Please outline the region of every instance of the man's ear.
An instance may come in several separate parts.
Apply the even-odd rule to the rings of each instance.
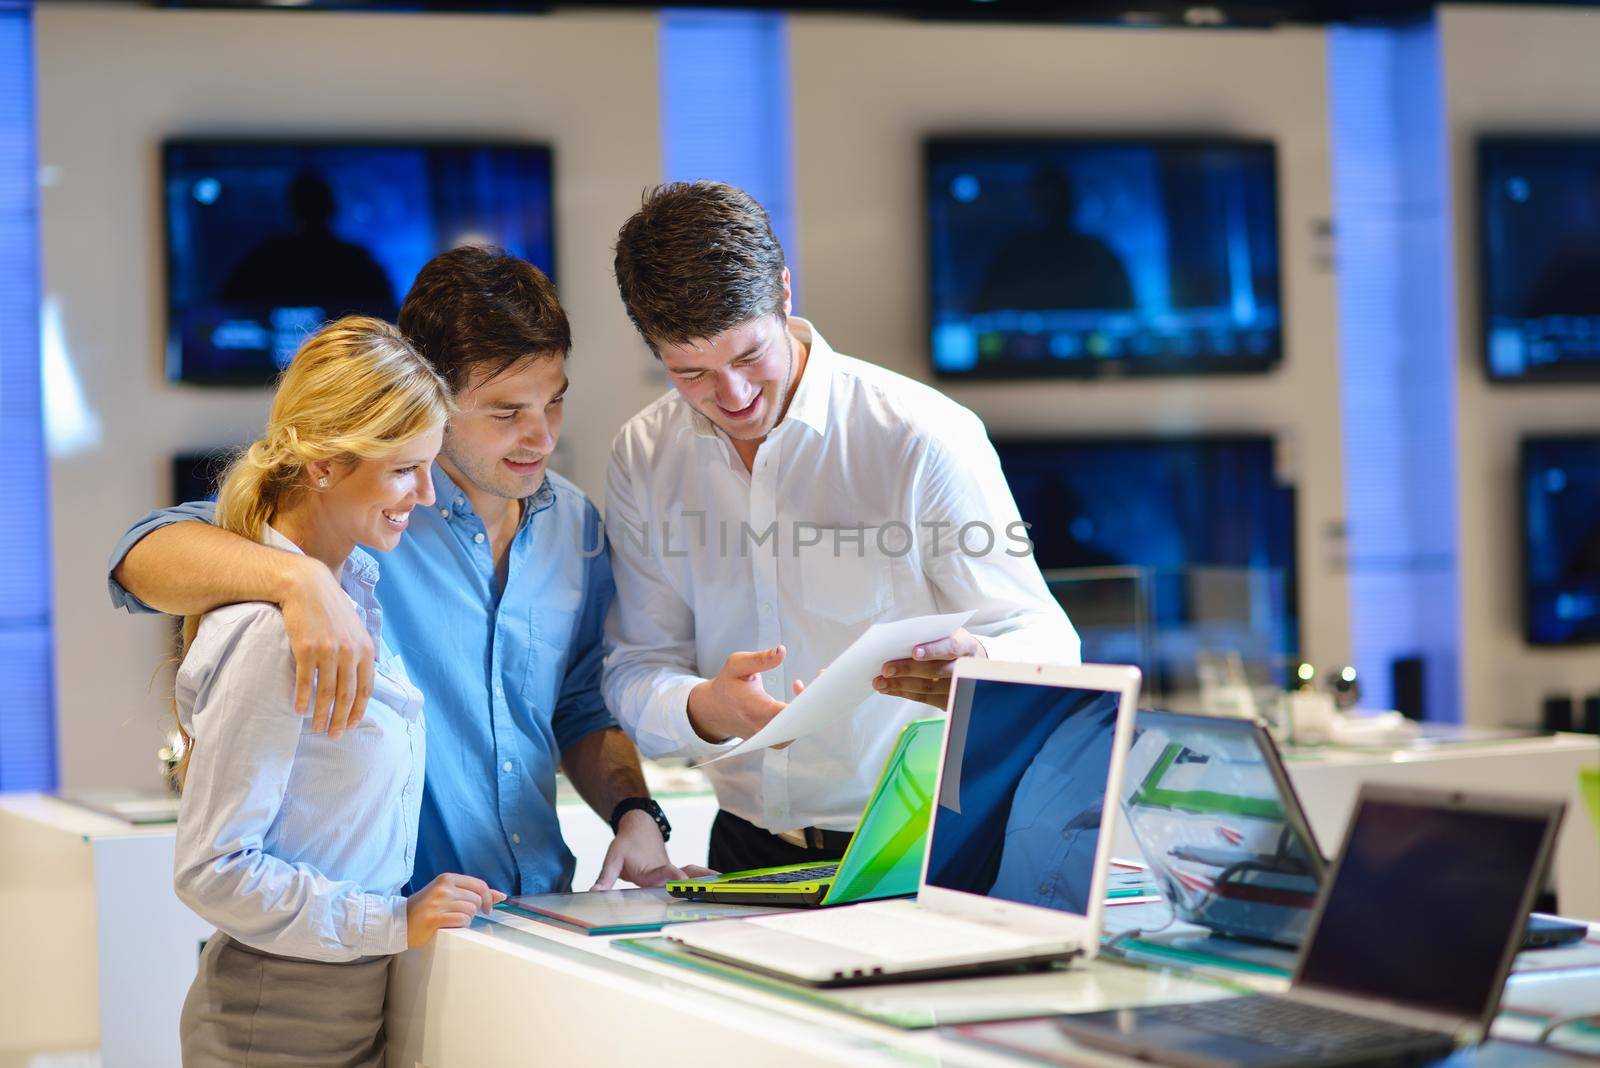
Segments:
[[[784,302],[783,309],[785,318],[791,317],[793,301],[792,296],[791,276],[788,268],[784,267],[781,274],[784,296]]]

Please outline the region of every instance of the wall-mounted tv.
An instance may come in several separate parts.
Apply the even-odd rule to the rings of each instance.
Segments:
[[[1527,641],[1535,646],[1600,642],[1600,436],[1568,437],[1529,437],[1522,441],[1520,492],[1522,501],[1524,633]]]
[[[392,321],[419,268],[435,254],[465,243],[501,245],[554,276],[551,150],[541,145],[172,140],[163,145],[168,300],[167,373],[173,381],[215,385],[259,385],[271,382],[289,361],[305,333],[342,314],[369,314]]]
[[[1600,136],[1582,138],[1485,137],[1478,145],[1481,309],[1485,366],[1491,381],[1514,382],[1600,380]]]
[[[1034,546],[1034,557],[1080,629],[1084,659],[1142,663],[1159,694],[1192,687],[1196,653],[1235,651],[1277,670],[1299,649],[1294,487],[1278,477],[1274,439],[1263,436],[1203,436],[1175,438],[1074,438],[995,441],[1002,466]]]
[[[1283,358],[1275,149],[1271,143],[1227,140],[1031,138],[987,139],[940,137],[925,144],[930,347],[935,374],[956,379],[1267,371]]]
[[[171,504],[176,505],[185,503],[215,499],[220,488],[221,481],[238,450],[225,448],[175,455],[171,462],[171,481],[172,489]]]

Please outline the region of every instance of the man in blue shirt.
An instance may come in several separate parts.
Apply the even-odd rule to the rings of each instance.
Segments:
[[[569,889],[575,861],[560,835],[555,796],[558,763],[584,798],[617,832],[596,887],[607,888],[619,877],[646,886],[685,876],[669,862],[663,841],[669,828],[645,787],[636,750],[608,713],[600,692],[604,620],[615,589],[598,511],[579,489],[545,467],[560,434],[571,331],[549,279],[535,267],[499,250],[468,246],[438,256],[422,269],[399,314],[400,329],[454,387],[460,411],[451,417],[433,474],[437,502],[413,510],[398,547],[385,557],[377,592],[384,634],[425,696],[429,749],[413,886],[446,871],[468,872],[513,895]],[[210,526],[209,503],[152,513],[126,534],[112,555],[111,599],[128,610],[197,614],[227,603],[263,600],[281,605],[297,664],[296,706],[334,737],[358,721],[371,690],[374,649],[353,607],[327,568]]]

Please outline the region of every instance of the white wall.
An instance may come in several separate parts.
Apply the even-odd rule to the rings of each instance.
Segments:
[[[921,142],[928,133],[990,131],[1198,133],[1270,138],[1278,144],[1287,360],[1268,376],[1126,382],[980,384],[943,388],[985,418],[993,434],[1232,431],[1271,432],[1281,438],[1280,465],[1299,487],[1300,602],[1304,652],[1320,665],[1349,662],[1346,582],[1337,562],[1343,556],[1338,364],[1333,274],[1314,231],[1331,213],[1325,39],[1322,31],[1229,32],[952,25],[820,16],[791,19],[798,253],[805,309],[836,348],[916,377],[930,379],[925,338]]]
[[[1519,439],[1525,434],[1600,430],[1600,388],[1582,385],[1490,386],[1482,369],[1478,291],[1478,242],[1475,143],[1480,133],[1569,131],[1591,135],[1600,130],[1600,14],[1592,10],[1446,6],[1439,13],[1454,211],[1458,357],[1458,466],[1463,635],[1461,688],[1467,722],[1536,724],[1542,697],[1551,692],[1581,693],[1600,689],[1600,651],[1593,647],[1535,649],[1524,644],[1521,634],[1519,507],[1516,486]]]
[[[46,292],[61,308],[65,347],[101,433],[96,448],[52,458],[60,750],[63,786],[156,784],[155,752],[168,714],[169,675],[156,666],[169,652],[170,622],[113,614],[106,599],[102,564],[115,538],[132,520],[170,495],[167,460],[179,450],[234,443],[260,429],[268,393],[168,385],[161,376],[164,286],[157,146],[166,135],[243,134],[527,139],[555,145],[558,275],[575,336],[564,468],[592,493],[599,491],[613,429],[662,388],[622,311],[609,266],[615,231],[660,172],[655,19],[645,14],[524,17],[185,12],[53,4],[36,10],[38,99]]]

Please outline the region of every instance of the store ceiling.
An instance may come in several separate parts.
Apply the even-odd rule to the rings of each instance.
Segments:
[[[1259,27],[1290,23],[1321,23],[1407,20],[1427,15],[1437,4],[1432,0],[1120,0],[788,0],[700,0],[652,4],[627,0],[346,0],[142,0],[151,6],[182,8],[271,9],[307,9],[389,12],[399,11],[542,14],[565,9],[648,9],[671,8],[765,10],[883,15],[922,19],[982,22],[1048,22],[1091,25],[1230,27]],[[1529,6],[1598,6],[1600,0],[1568,0]],[[1507,0],[1463,0],[1469,3]]]

